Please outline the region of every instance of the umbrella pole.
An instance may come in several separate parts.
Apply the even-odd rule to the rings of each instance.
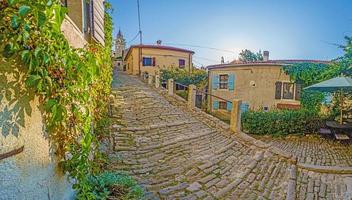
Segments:
[[[340,123],[342,126],[343,122],[343,91],[341,88],[340,93]]]

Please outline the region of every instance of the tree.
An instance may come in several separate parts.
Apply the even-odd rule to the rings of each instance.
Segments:
[[[239,55],[239,60],[243,62],[248,62],[263,61],[263,55],[261,51],[260,51],[256,53],[253,52],[247,49],[244,50],[243,49]]]

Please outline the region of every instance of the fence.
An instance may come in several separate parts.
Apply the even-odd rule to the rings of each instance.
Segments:
[[[203,103],[208,100],[209,96],[219,99],[228,103],[231,105],[230,120],[230,130],[234,132],[240,132],[241,120],[240,121],[241,113],[241,100],[236,99],[230,100],[225,99],[221,97],[211,94],[206,91],[199,90],[195,85],[185,85],[176,82],[172,79],[165,80],[161,81],[159,74],[154,75],[143,73],[145,74],[141,74],[143,81],[147,82],[149,86],[152,85],[156,88],[164,87],[167,91],[167,94],[171,96],[174,95],[179,95],[187,101],[187,106],[189,109],[202,108],[197,101],[197,95],[201,94],[205,97],[201,99]],[[177,88],[182,88],[183,93],[177,92]]]

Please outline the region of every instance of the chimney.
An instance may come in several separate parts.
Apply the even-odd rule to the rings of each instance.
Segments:
[[[269,51],[263,51],[263,60],[264,62],[269,61]]]
[[[162,41],[161,40],[157,40],[157,42],[156,42],[159,47],[162,43]]]

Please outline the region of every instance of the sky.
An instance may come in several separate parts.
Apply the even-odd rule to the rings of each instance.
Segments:
[[[242,49],[248,49],[252,51],[266,50],[270,51],[270,59],[313,59],[330,60],[343,55],[343,51],[335,44],[344,44],[344,35],[352,36],[352,0],[140,0],[141,26],[144,44],[155,44],[157,40],[162,40],[162,45],[174,46],[193,50],[195,53],[193,61],[198,66],[204,66],[220,63],[222,55],[227,62],[237,58],[239,53]],[[137,0],[110,0],[113,6],[114,36],[120,28],[128,45],[139,43],[139,39],[132,40],[138,32],[138,23]]]

